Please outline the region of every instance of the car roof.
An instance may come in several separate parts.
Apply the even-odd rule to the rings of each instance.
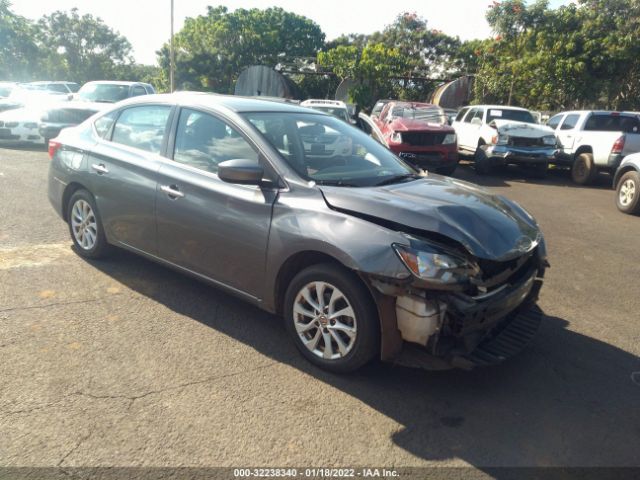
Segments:
[[[637,116],[639,112],[623,111],[601,110],[575,110],[573,111],[568,111],[560,112],[555,115],[572,114],[578,114],[578,115],[591,113],[594,114],[599,114],[608,115],[612,114],[616,115]]]
[[[200,92],[178,92],[171,94],[155,94],[136,97],[118,103],[118,105],[131,105],[153,103],[167,103],[176,104],[187,107],[199,107],[212,109],[223,108],[237,113],[254,112],[273,112],[310,113],[311,109],[288,103],[253,97],[248,97]]]
[[[428,103],[421,102],[399,101],[393,100],[395,101],[387,102],[397,106],[422,107],[431,107],[442,108],[437,105]]]
[[[493,109],[510,110],[527,111],[531,111],[527,109],[526,108],[513,106],[495,105],[470,105],[466,107],[473,108],[480,108]]]
[[[87,82],[82,86],[92,84],[101,84],[120,85],[130,86],[133,85],[142,85],[142,82],[124,81],[114,81],[102,80],[98,80],[96,81],[91,81]]]

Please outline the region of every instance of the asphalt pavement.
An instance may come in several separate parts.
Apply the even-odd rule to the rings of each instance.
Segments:
[[[46,192],[47,152],[0,148],[0,466],[298,466],[468,466],[480,470],[495,466],[640,466],[640,219],[618,213],[608,178],[603,175],[595,187],[575,187],[566,171],[552,171],[545,180],[533,179],[514,167],[480,178],[469,165],[462,166],[454,176],[486,186],[519,202],[536,216],[546,236],[551,264],[539,303],[546,314],[540,333],[527,351],[499,366],[471,371],[425,372],[377,362],[352,375],[330,375],[306,363],[287,337],[281,320],[211,287],[123,251],[104,261],[84,261],[72,251],[68,230],[49,205]]]

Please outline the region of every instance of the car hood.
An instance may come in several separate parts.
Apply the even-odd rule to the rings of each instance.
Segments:
[[[518,122],[507,120],[496,120],[491,121],[491,125],[495,126],[500,133],[512,136],[532,138],[537,138],[552,135],[554,135],[554,130],[547,126],[522,122]]]
[[[381,187],[355,188],[324,186],[320,188],[329,206],[335,209],[371,220],[380,219],[385,225],[394,224],[401,232],[406,225],[408,232],[421,231],[429,239],[429,233],[447,237],[461,244],[476,258],[504,261],[518,257],[535,248],[542,239],[542,235],[534,219],[517,204],[501,196],[496,196],[481,188],[465,182],[436,175],[430,175],[418,180]]]
[[[425,131],[437,133],[453,133],[454,131],[452,127],[438,123],[425,121],[426,120],[420,120],[404,118],[395,118],[389,125],[390,129],[397,132],[420,131]]]

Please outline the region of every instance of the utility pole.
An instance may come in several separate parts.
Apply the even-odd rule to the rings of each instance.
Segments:
[[[171,18],[170,41],[170,92],[173,93],[175,88],[175,72],[174,49],[174,0],[170,0],[171,10]]]

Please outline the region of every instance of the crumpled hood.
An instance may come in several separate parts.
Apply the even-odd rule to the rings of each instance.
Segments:
[[[419,180],[382,187],[356,188],[325,186],[320,187],[329,206],[342,211],[374,217],[418,230],[440,234],[452,239],[465,246],[472,255],[482,259],[505,261],[520,256],[535,247],[542,239],[542,235],[533,218],[515,203],[501,196],[496,196],[481,188],[466,182],[436,175],[431,175]]]
[[[416,131],[438,133],[454,133],[454,129],[450,126],[424,120],[420,120],[405,118],[396,118],[389,124],[390,130],[398,132],[403,132]]]
[[[509,120],[504,120],[496,119],[491,122],[498,130],[501,133],[513,136],[531,138],[538,138],[555,134],[554,130],[547,126],[522,122],[517,122]]]

